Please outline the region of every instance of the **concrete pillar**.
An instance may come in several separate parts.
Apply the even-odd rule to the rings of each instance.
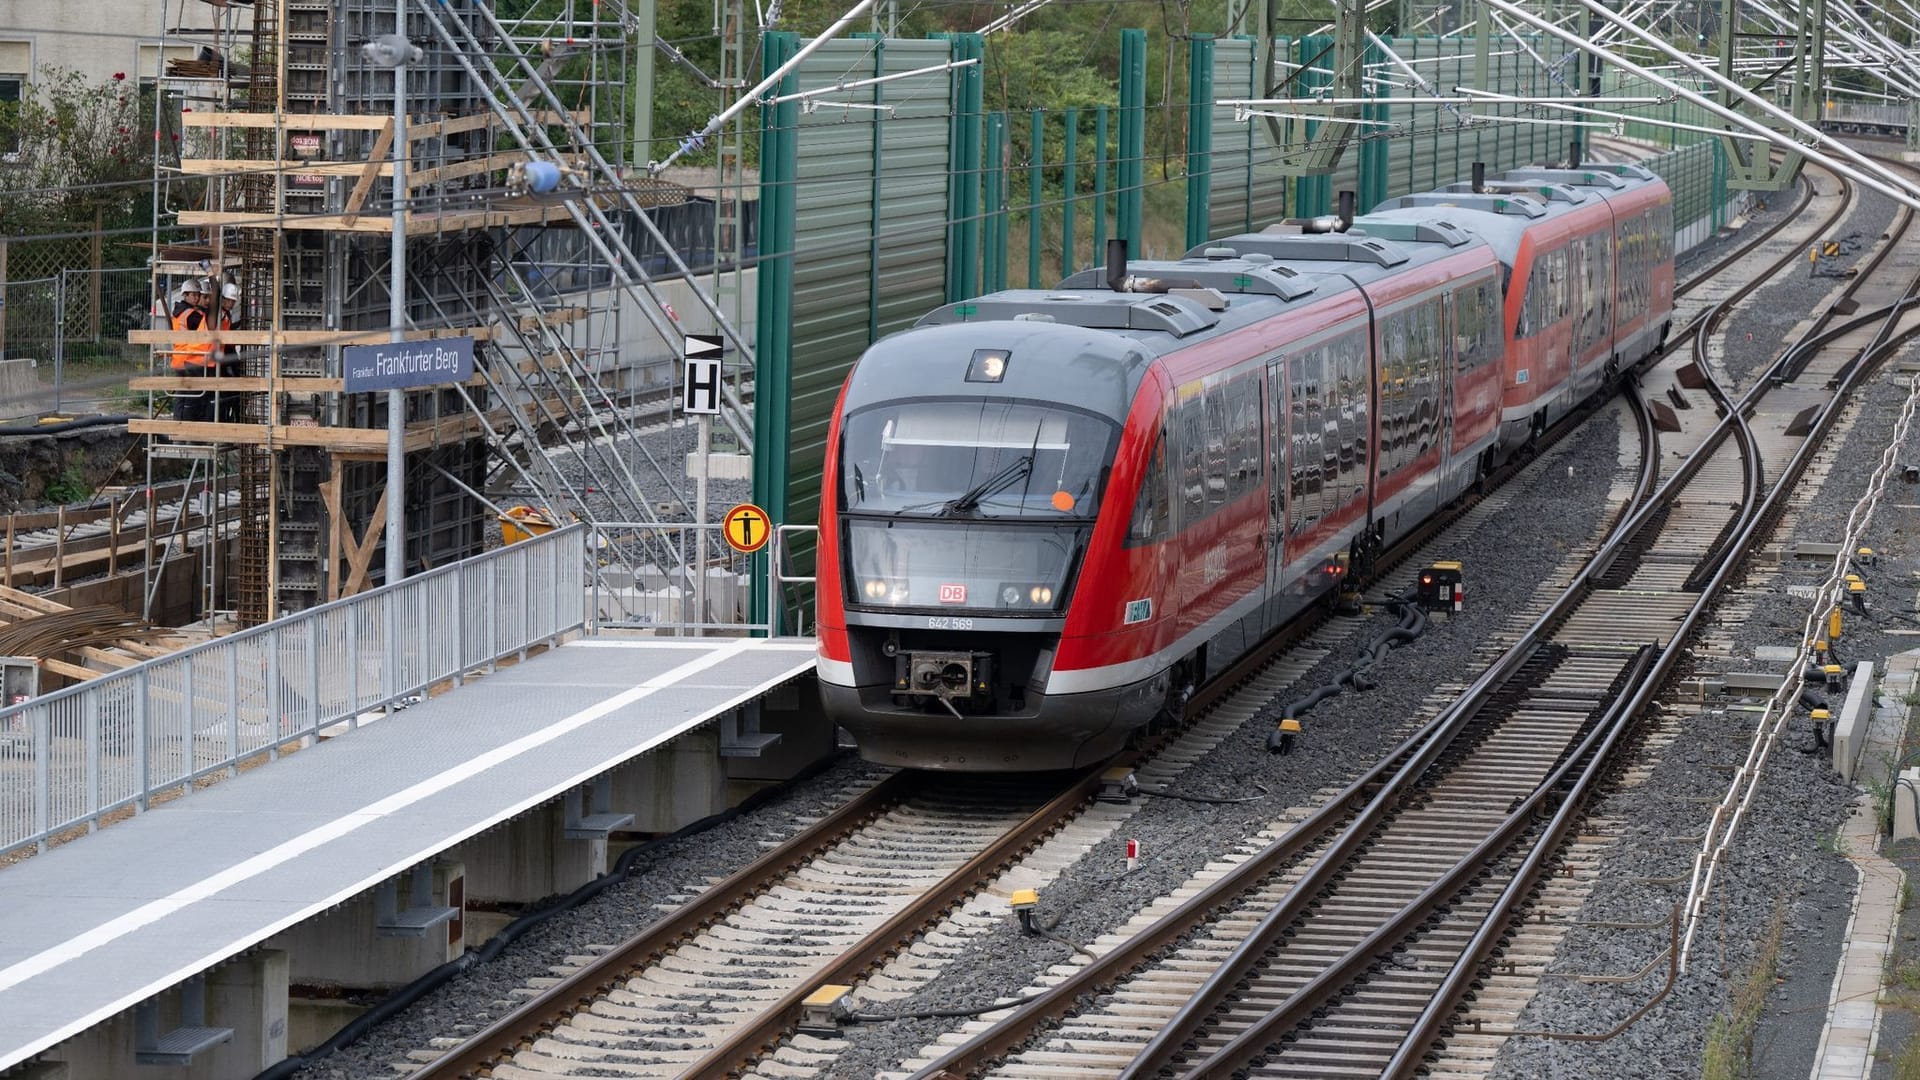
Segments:
[[[268,949],[250,953],[241,959],[218,968],[207,976],[207,1003],[209,1023],[233,1028],[233,1039],[205,1055],[207,1071],[189,1070],[192,1075],[209,1077],[251,1077],[287,1056],[290,957],[284,950]]]
[[[564,838],[564,801],[554,800],[461,845],[448,855],[466,866],[466,896],[469,903],[477,901],[522,904],[570,892],[606,871],[608,864],[608,847],[606,839],[574,840]],[[468,935],[477,944],[483,938]]]
[[[817,686],[810,676],[772,690],[762,699],[759,728],[763,732],[780,733],[781,739],[756,756],[728,757],[726,761],[730,804],[737,803],[762,787],[792,778],[809,765],[835,752],[835,727],[822,710]]]
[[[63,1066],[67,1078],[151,1077],[155,1080],[248,1080],[287,1055],[288,955],[277,949],[261,949],[212,970],[206,978],[206,1024],[233,1029],[231,1039],[200,1054],[190,1065],[168,1067],[139,1064],[136,1059],[135,1020],[130,1010],[48,1051],[49,1062]],[[177,990],[168,990],[157,997],[162,1031],[177,1025],[181,1017]],[[64,1075],[56,1070],[45,1073],[44,1080],[58,1080]]]
[[[690,823],[726,809],[726,770],[720,755],[720,737],[718,727],[711,725],[689,732],[654,751],[613,770],[611,810],[634,815],[631,831],[658,834],[670,833]]]

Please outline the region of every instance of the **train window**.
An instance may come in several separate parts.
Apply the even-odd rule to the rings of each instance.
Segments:
[[[1171,513],[1168,485],[1167,436],[1164,428],[1156,436],[1135,502],[1134,513],[1125,546],[1136,547],[1161,541],[1170,535]]]
[[[1180,528],[1184,529],[1200,521],[1206,514],[1206,435],[1204,400],[1196,394],[1183,402],[1177,410],[1181,448],[1181,511]]]
[[[990,399],[896,401],[851,413],[843,424],[841,454],[843,504],[849,511],[936,516],[1009,516],[1093,518],[1097,509],[1102,480],[1112,452],[1113,423],[1094,415],[1050,405]]]
[[[1533,259],[1522,308],[1518,337],[1531,337],[1543,332],[1554,320],[1550,310],[1552,304],[1548,265],[1550,256],[1536,252]]]
[[[1613,328],[1612,314],[1613,270],[1612,246],[1610,242],[1595,241],[1595,251],[1594,294],[1597,299],[1597,315],[1596,338],[1610,335]]]
[[[1228,498],[1236,500],[1255,489],[1260,482],[1260,379],[1257,374],[1237,377],[1226,385],[1228,436]]]
[[[1289,434],[1291,518],[1295,530],[1316,521],[1321,517],[1322,457],[1320,444],[1322,436],[1321,370],[1323,366],[1323,352],[1315,350],[1288,358],[1290,392]]]
[[[1340,370],[1343,388],[1340,423],[1342,472],[1341,481],[1343,489],[1351,495],[1364,491],[1368,460],[1370,380],[1367,359],[1367,339],[1364,332],[1353,332],[1336,339],[1330,346],[1330,352]]]
[[[1207,390],[1205,395],[1206,441],[1205,486],[1208,513],[1226,503],[1229,497],[1229,429],[1227,415],[1226,384],[1217,384]]]

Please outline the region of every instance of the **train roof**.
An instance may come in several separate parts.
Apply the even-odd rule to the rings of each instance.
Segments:
[[[1487,179],[1481,191],[1474,191],[1470,183],[1458,183],[1439,190],[1398,197],[1355,219],[1354,228],[1378,232],[1383,221],[1424,222],[1445,220],[1484,238],[1506,266],[1514,265],[1525,230],[1537,222],[1580,211],[1598,203],[1643,193],[1649,186],[1665,186],[1658,176],[1643,166],[1627,163],[1595,163],[1575,168],[1540,166],[1514,169]]]
[[[989,394],[1054,401],[1123,420],[1148,366],[1156,357],[1355,289],[1346,278],[1305,273],[1264,256],[1131,261],[1126,268],[1135,292],[1108,289],[1104,270],[1083,271],[1049,290],[1005,290],[935,309],[908,330],[881,339],[865,351],[847,388],[844,409],[851,412],[870,404],[902,398],[981,393],[985,386],[965,380],[971,359],[981,350],[1003,350],[1009,355],[1004,377]]]
[[[1473,233],[1441,217],[1414,222],[1381,223],[1380,228],[1362,228],[1357,218],[1354,227],[1344,232],[1313,232],[1294,221],[1270,226],[1262,231],[1218,238],[1189,252],[1188,259],[1233,259],[1265,256],[1307,274],[1342,277],[1364,287],[1401,272],[1445,259],[1482,243]]]

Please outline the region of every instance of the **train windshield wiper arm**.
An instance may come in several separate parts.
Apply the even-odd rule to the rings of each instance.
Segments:
[[[966,492],[943,505],[937,516],[947,516],[970,512],[977,508],[984,499],[1009,485],[1015,480],[1031,474],[1035,456],[1031,452],[1016,459]]]

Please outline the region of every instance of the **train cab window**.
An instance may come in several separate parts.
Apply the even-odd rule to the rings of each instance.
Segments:
[[[1126,543],[1126,547],[1137,547],[1159,542],[1171,534],[1171,502],[1168,489],[1167,437],[1163,429],[1156,437],[1135,503],[1133,516]]]
[[[851,512],[940,517],[1017,517],[1091,519],[1095,516],[1116,429],[1110,420],[1055,405],[982,398],[975,399],[894,401],[850,414],[842,427],[841,492],[844,507]]]

